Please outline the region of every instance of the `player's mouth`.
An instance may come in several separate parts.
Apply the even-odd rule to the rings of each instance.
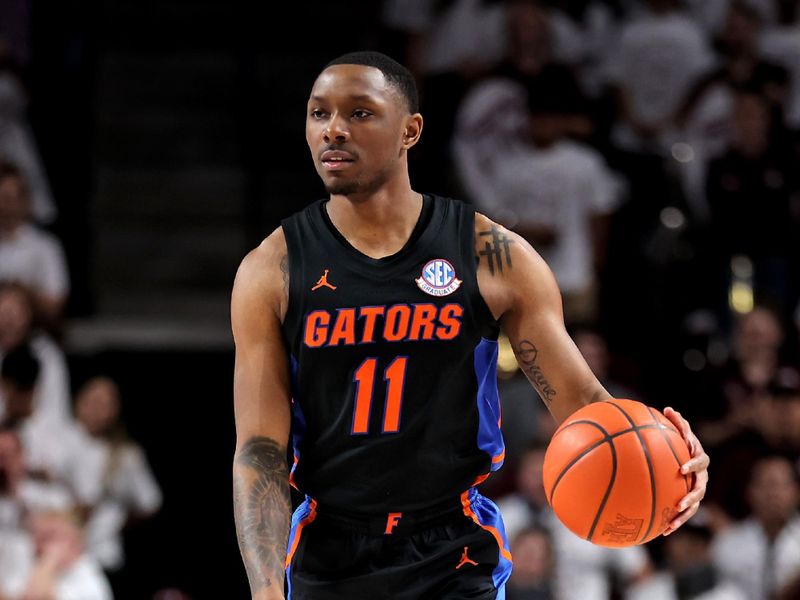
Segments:
[[[328,170],[341,170],[346,168],[355,161],[355,156],[348,152],[339,150],[327,150],[320,155],[321,164]]]

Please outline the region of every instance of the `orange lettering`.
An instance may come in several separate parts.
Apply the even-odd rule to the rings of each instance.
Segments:
[[[414,306],[414,310],[410,328],[409,340],[418,341],[421,335],[424,340],[432,340],[435,328],[434,320],[437,313],[437,307],[432,304],[418,304]]]
[[[374,342],[374,333],[376,321],[378,316],[382,316],[385,312],[385,306],[369,306],[360,308],[360,317],[365,317],[363,334],[362,336],[361,343],[370,343]]]
[[[385,532],[386,535],[391,535],[394,529],[398,524],[401,517],[402,517],[402,513],[398,512],[399,513],[388,513],[387,524]]]
[[[409,306],[405,305],[396,305],[391,307],[387,310],[384,328],[384,338],[388,341],[399,341],[403,339],[407,336],[411,315],[411,310]]]
[[[337,345],[342,342],[350,345],[355,344],[355,309],[351,308],[339,309],[337,318],[331,333],[328,345],[333,346]]]
[[[447,304],[440,310],[439,321],[441,326],[437,328],[436,333],[439,340],[449,340],[453,339],[459,335],[461,327],[461,319],[464,311],[463,307],[458,304]]]
[[[328,312],[323,310],[317,310],[307,315],[305,330],[305,344],[309,347],[319,347],[324,345],[328,337],[328,326],[330,323],[330,316]]]

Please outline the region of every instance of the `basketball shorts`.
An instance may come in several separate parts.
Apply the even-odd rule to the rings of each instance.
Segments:
[[[286,561],[287,600],[505,600],[505,584],[511,572],[511,558],[500,514],[496,505],[472,488],[453,501],[413,513],[392,513],[367,517],[323,507],[309,497],[294,511]]]

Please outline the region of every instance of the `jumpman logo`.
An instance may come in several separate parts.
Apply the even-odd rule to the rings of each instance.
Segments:
[[[460,562],[455,568],[456,570],[459,569],[466,564],[470,564],[474,566],[478,566],[478,563],[470,559],[467,554],[468,550],[468,546],[464,547]]]
[[[329,271],[328,269],[325,269],[323,274],[318,281],[314,287],[312,287],[312,292],[322,287],[327,287],[332,290],[336,290],[337,286],[330,284],[327,279]]]

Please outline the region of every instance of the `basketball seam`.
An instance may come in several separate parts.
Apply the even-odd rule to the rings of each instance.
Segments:
[[[598,429],[604,434],[604,438],[594,443],[575,457],[566,465],[563,468],[557,477],[550,491],[549,498],[549,502],[552,507],[555,492],[561,480],[568,470],[578,462],[582,458],[595,449],[605,443],[610,441],[610,437],[603,427],[591,421],[583,421],[583,423],[590,425]],[[576,421],[566,427],[580,423]]]
[[[595,530],[609,498],[614,485],[617,471],[617,457],[615,445],[613,442],[613,438],[609,438],[609,445],[612,456],[612,471],[609,483],[604,496],[601,502],[596,514],[588,535],[586,539],[591,542],[595,532]]]
[[[588,453],[602,445],[603,443],[610,442],[619,437],[628,433],[634,432],[647,429],[654,429],[660,427],[660,424],[656,425],[648,424],[639,426],[635,425],[632,427],[609,435],[603,428],[593,421],[583,420],[572,422],[563,428],[566,429],[573,425],[582,424],[586,424],[591,425],[599,429],[604,433],[605,437],[585,449],[565,466],[559,474],[554,483],[549,496],[549,502],[552,507],[552,499],[556,489],[560,481],[569,469]]]
[[[669,448],[679,468],[682,466],[679,458],[671,443],[670,439],[666,435],[663,427],[658,427],[659,431],[665,442]],[[691,489],[687,475],[682,475],[685,484],[687,489],[687,494]],[[647,407],[648,412],[650,413],[656,423],[660,423],[659,422],[656,416],[652,411],[651,407]],[[671,430],[680,435],[677,430],[673,429]]]
[[[607,402],[619,410],[631,424],[634,429],[642,447],[646,463],[647,463],[650,477],[651,489],[651,513],[649,525],[645,533],[640,539],[643,540],[647,538],[653,526],[655,520],[656,504],[656,496],[655,475],[653,466],[648,448],[643,437],[639,432],[634,421],[622,407],[612,401]]]

